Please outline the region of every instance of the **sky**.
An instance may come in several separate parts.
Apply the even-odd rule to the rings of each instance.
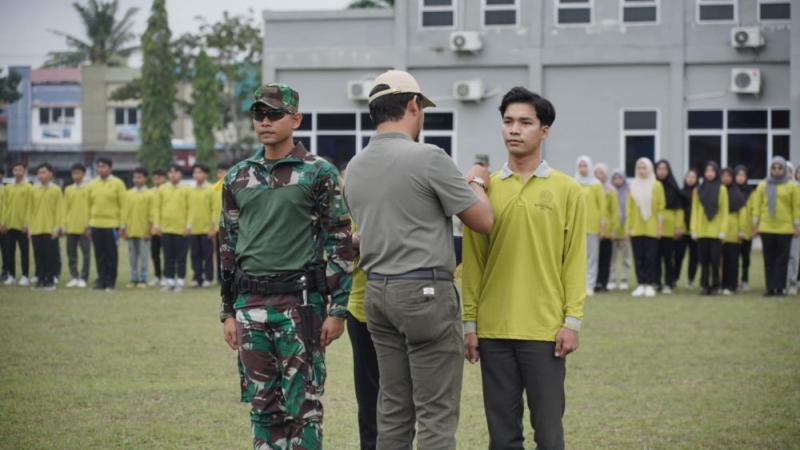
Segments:
[[[0,68],[6,69],[13,65],[28,65],[38,68],[44,61],[49,50],[67,50],[64,38],[48,32],[48,30],[60,30],[82,39],[86,36],[79,16],[72,6],[72,0],[0,0]],[[302,10],[341,9],[350,4],[349,0],[167,0],[167,9],[170,26],[173,36],[196,31],[198,27],[197,16],[202,16],[211,21],[221,18],[223,11],[228,10],[232,14],[248,14],[248,9],[252,7],[258,23],[262,23],[261,12],[265,10]],[[136,7],[140,10],[135,17],[135,31],[138,35],[144,32],[152,0],[119,0],[120,9],[123,13],[128,7]],[[129,63],[135,67],[141,65],[141,55],[133,56]],[[87,0],[77,0],[81,3],[87,3]]]

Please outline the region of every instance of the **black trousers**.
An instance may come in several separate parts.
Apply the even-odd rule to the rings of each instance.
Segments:
[[[161,262],[162,254],[161,256],[162,248],[162,240],[161,236],[153,235],[150,241],[150,249],[154,276],[159,279],[162,278],[162,260]]]
[[[16,278],[16,249],[19,245],[21,256],[21,274],[25,277],[29,277],[29,240],[27,233],[14,229],[9,229],[6,235],[6,249],[4,262],[7,262],[8,274]]]
[[[597,279],[596,282],[595,289],[605,289],[609,281],[613,248],[613,240],[604,238],[600,240],[599,246],[598,267]]]
[[[162,244],[164,252],[164,278],[169,279],[184,279],[186,274],[187,239],[183,235],[173,234],[162,234]]]
[[[700,282],[700,286],[705,289],[718,289],[720,286],[720,269],[721,261],[722,243],[720,239],[706,238],[697,239],[698,253],[701,269]]]
[[[537,450],[564,449],[564,437],[562,419],[565,408],[564,380],[566,371],[565,360],[554,356],[555,342],[494,339],[480,339],[479,343],[484,403],[490,438],[490,450],[523,449],[523,390],[526,396]]]
[[[786,288],[788,265],[792,236],[791,234],[781,234],[761,233],[760,235],[762,240],[766,288],[768,292],[781,291]]]
[[[347,329],[352,349],[353,357],[354,381],[356,398],[358,405],[358,421],[361,450],[376,450],[377,428],[377,406],[379,387],[379,376],[376,352],[366,322],[360,322],[348,312],[347,317]]]
[[[736,243],[723,243],[722,250],[722,288],[733,291],[737,290],[738,284],[738,269],[740,253],[740,244]]]
[[[204,280],[213,281],[214,273],[214,269],[212,257],[212,244],[211,240],[206,234],[201,235],[190,235],[188,239],[189,243],[193,273],[193,280],[201,284]]]
[[[75,279],[79,278],[83,280],[88,280],[90,267],[90,239],[84,234],[67,234],[67,250],[68,264],[71,278]],[[78,249],[80,249],[82,259],[81,270],[78,272]]]
[[[31,240],[33,248],[35,265],[35,273],[38,279],[37,286],[52,286],[54,283],[54,279],[57,275],[57,255],[59,252],[58,239],[53,239],[50,234],[38,234],[32,236]]]
[[[659,240],[655,238],[646,236],[635,236],[631,238],[632,251],[634,260],[634,265],[638,284],[651,285],[655,285],[658,281],[659,271],[658,267],[659,263]]]
[[[749,278],[750,258],[752,247],[752,240],[742,240],[740,245],[741,267],[741,282],[749,282]]]
[[[118,251],[116,237],[116,228],[91,228],[92,244],[94,248],[95,258],[98,277],[95,286],[99,288],[114,288],[116,284],[118,265]]]
[[[659,239],[658,248],[658,259],[657,268],[658,272],[656,277],[658,287],[667,286],[674,289],[677,278],[675,268],[677,264],[675,239],[671,238],[663,237]]]
[[[673,280],[677,281],[680,277],[684,258],[688,253],[688,259],[687,276],[689,283],[693,283],[696,277],[698,265],[698,258],[697,243],[688,235],[684,235],[682,239],[676,242],[676,268],[675,266],[676,274]]]
[[[9,262],[7,256],[7,244],[8,238],[6,233],[0,233],[0,258],[2,258],[2,279],[0,281],[4,281],[9,274]]]

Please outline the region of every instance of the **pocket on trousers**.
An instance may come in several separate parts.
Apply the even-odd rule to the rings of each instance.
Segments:
[[[450,330],[454,321],[460,320],[458,301],[452,284],[448,282],[436,282],[413,281],[402,283],[395,287],[392,294],[398,313],[402,315],[403,332],[409,344],[419,344],[439,339]]]

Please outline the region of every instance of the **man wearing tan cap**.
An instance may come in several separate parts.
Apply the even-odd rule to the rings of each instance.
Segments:
[[[487,169],[477,164],[464,177],[444,151],[436,146],[416,142],[423,124],[423,109],[436,105],[422,94],[416,80],[407,72],[391,70],[377,77],[370,93],[370,114],[378,132],[349,165],[345,188],[345,196],[360,233],[360,267],[368,274],[365,303],[367,322],[377,353],[380,383],[378,403],[378,449],[411,449],[416,427],[418,435],[417,447],[423,449],[454,449],[463,371],[463,342],[460,301],[452,281],[455,264],[451,217],[456,214],[467,226],[480,233],[490,233],[493,222],[492,211],[485,192],[489,177]]]

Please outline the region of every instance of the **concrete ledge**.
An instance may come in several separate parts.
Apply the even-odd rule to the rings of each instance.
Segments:
[[[373,9],[352,9],[330,10],[290,11],[263,10],[262,15],[265,22],[282,22],[301,21],[305,22],[314,21],[346,20],[361,19],[390,19],[394,17],[394,9],[385,9],[375,8]]]

